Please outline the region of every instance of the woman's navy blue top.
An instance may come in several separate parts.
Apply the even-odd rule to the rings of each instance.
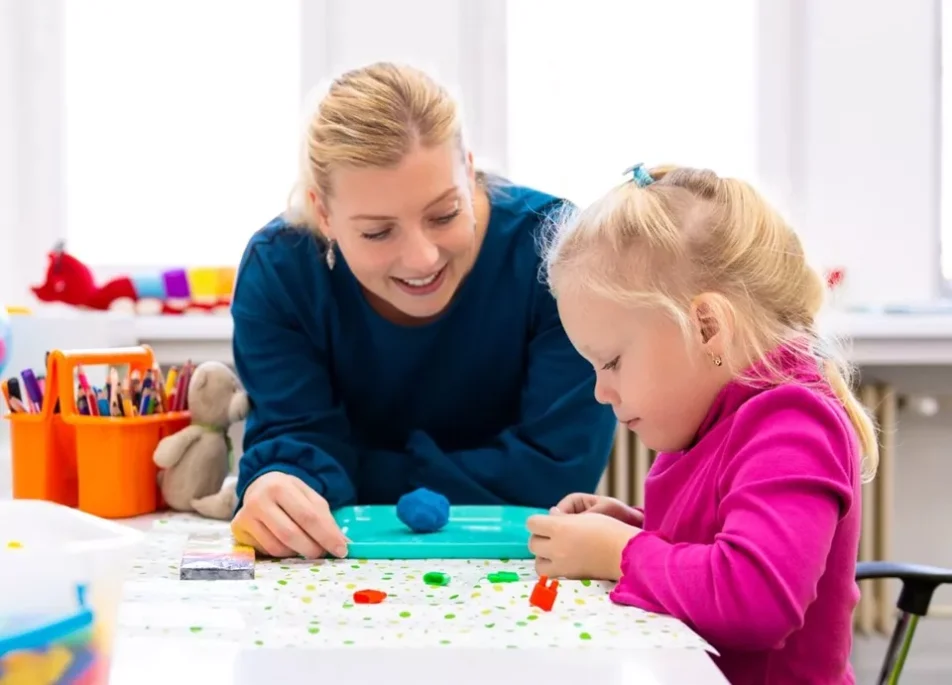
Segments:
[[[616,422],[612,410],[594,400],[594,371],[572,347],[561,325],[555,301],[540,279],[539,237],[549,215],[563,203],[558,198],[521,186],[508,185],[490,190],[490,220],[478,258],[446,312],[429,324],[412,327],[393,324],[373,310],[343,258],[338,257],[334,270],[327,269],[322,241],[278,218],[254,234],[242,256],[233,296],[235,366],[251,400],[239,470],[239,503],[248,484],[266,472],[281,471],[298,477],[326,498],[332,508],[353,504],[395,503],[402,495],[421,486],[442,493],[454,504],[507,504],[550,507],[571,491],[594,491],[609,458]]]

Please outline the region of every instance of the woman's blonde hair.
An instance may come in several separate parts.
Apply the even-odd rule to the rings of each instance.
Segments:
[[[285,215],[292,224],[306,226],[315,232],[314,213],[308,198],[309,190],[324,198],[332,195],[332,173],[336,168],[387,167],[396,166],[415,145],[430,147],[452,141],[464,150],[462,118],[457,103],[447,90],[424,72],[412,67],[381,61],[347,72],[334,80],[308,120],[300,153],[298,179],[291,193]]]
[[[545,247],[544,270],[553,293],[575,286],[623,304],[661,306],[688,332],[692,325],[689,312],[698,294],[713,293],[713,315],[720,321],[734,320],[736,358],[723,359],[738,374],[747,359],[765,359],[768,377],[745,379],[751,382],[781,383],[783,374],[767,354],[782,345],[817,358],[829,385],[844,406],[859,437],[863,454],[862,469],[864,480],[872,479],[878,465],[879,446],[875,424],[853,392],[850,367],[816,331],[816,318],[826,299],[826,281],[808,262],[798,235],[754,188],[742,181],[717,176],[713,171],[679,167],[647,169],[635,168],[635,179],[624,183],[584,210],[558,219]]]

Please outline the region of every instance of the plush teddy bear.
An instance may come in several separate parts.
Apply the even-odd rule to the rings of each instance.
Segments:
[[[237,503],[234,484],[224,485],[231,468],[232,448],[228,430],[231,425],[247,417],[249,410],[249,400],[233,370],[219,362],[205,362],[195,368],[187,389],[191,425],[162,439],[159,443],[153,457],[154,463],[163,470],[159,472],[159,484],[163,497],[170,508],[180,511],[194,511],[206,517],[224,520],[230,519]]]

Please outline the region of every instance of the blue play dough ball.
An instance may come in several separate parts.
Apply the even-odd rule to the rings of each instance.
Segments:
[[[420,488],[410,493],[403,495],[398,501],[396,509],[397,518],[415,532],[422,533],[435,532],[443,528],[447,523],[449,518],[450,504],[448,499],[442,495],[424,488]]]

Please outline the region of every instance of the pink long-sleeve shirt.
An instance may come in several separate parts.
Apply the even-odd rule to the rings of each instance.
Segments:
[[[733,685],[792,684],[852,685],[855,681],[850,661],[853,610],[860,597],[855,574],[861,523],[859,443],[845,410],[820,377],[816,363],[788,354],[779,357],[796,381],[767,389],[732,382],[717,396],[692,446],[681,452],[659,454],[645,481],[644,531],[630,540],[622,556],[622,578],[610,595],[613,601],[680,618],[720,652],[715,661]]]

